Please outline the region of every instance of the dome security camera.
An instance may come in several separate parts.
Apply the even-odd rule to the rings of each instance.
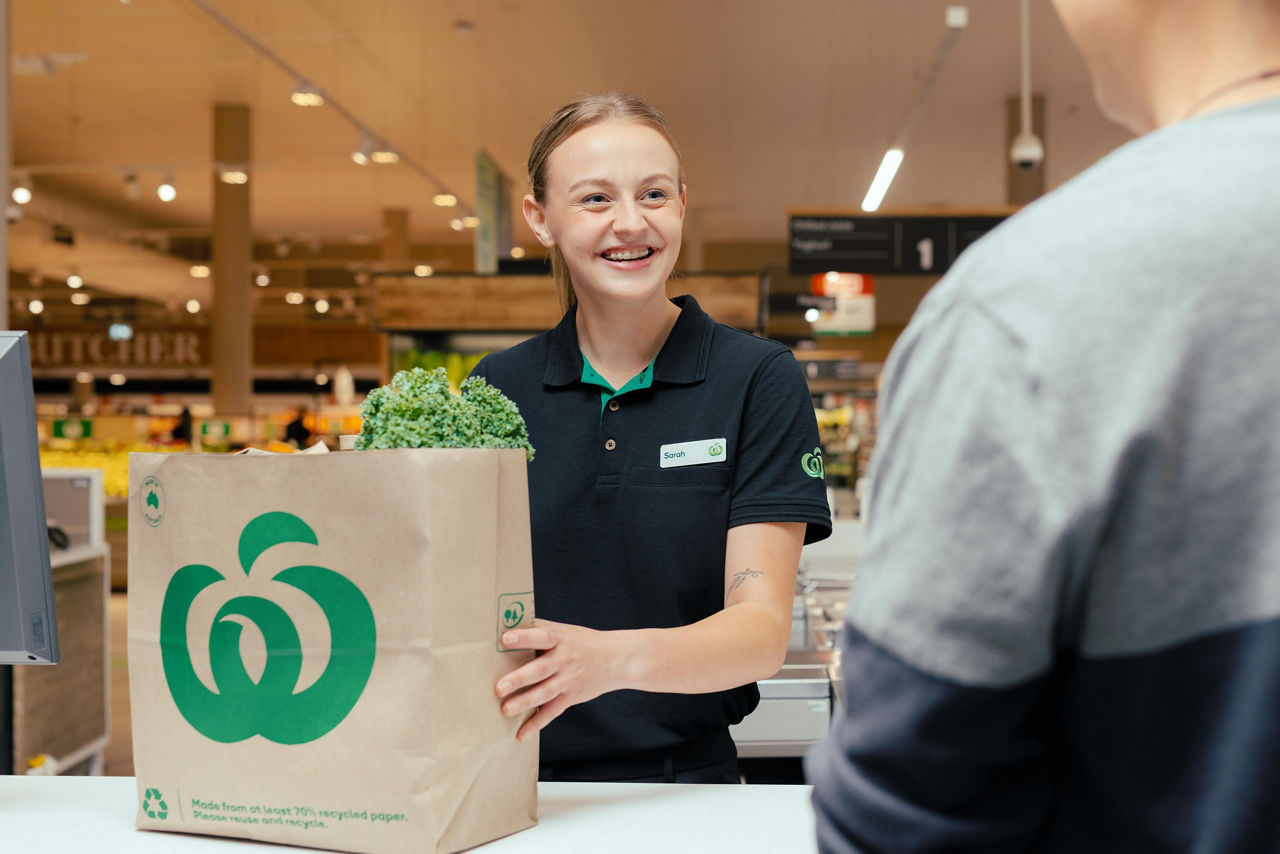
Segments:
[[[1043,161],[1045,152],[1041,141],[1038,136],[1030,132],[1025,132],[1019,134],[1013,141],[1010,150],[1010,161],[1021,170],[1028,171],[1040,165]]]

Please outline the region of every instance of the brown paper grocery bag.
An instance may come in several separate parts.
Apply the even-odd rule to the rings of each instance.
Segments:
[[[405,449],[318,455],[131,454],[130,472],[128,657],[139,828],[232,836],[355,852],[454,852],[528,827],[536,822],[537,743],[515,741],[519,721],[503,717],[492,687],[499,676],[531,658],[531,652],[501,650],[500,632],[534,619],[525,454],[519,450]]]

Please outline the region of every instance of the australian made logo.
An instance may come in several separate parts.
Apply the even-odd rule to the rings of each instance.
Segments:
[[[302,591],[320,607],[329,623],[332,652],[323,674],[305,690],[296,691],[303,659],[299,633],[285,609],[266,597],[243,595],[230,599],[216,612],[208,641],[210,666],[217,691],[210,690],[195,673],[188,643],[187,619],[194,600],[205,589],[228,578],[208,565],[192,564],[180,568],[168,583],[162,607],[160,633],[163,670],[171,695],[181,714],[200,734],[220,743],[238,742],[256,735],[277,743],[293,745],[313,741],[334,729],[354,707],[367,683],[373,667],[376,627],[369,603],[358,587],[338,572],[319,566],[292,566],[277,573],[271,579]],[[260,554],[281,543],[319,544],[316,534],[301,518],[285,512],[270,512],[256,517],[245,526],[238,541],[239,564],[247,577]],[[261,632],[266,651],[266,664],[257,680],[249,675],[239,650],[244,621],[252,622]]]
[[[165,500],[163,487],[159,479],[154,476],[147,476],[144,480],[138,497],[142,516],[145,522],[152,527],[157,527],[162,523],[165,513]]]
[[[824,478],[825,473],[821,447],[819,446],[814,449],[812,453],[805,453],[801,460],[802,468],[807,475],[814,478]]]

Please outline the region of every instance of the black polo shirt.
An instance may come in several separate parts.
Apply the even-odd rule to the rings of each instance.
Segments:
[[[517,402],[537,455],[528,468],[537,617],[604,630],[676,627],[691,624],[723,609],[727,529],[747,523],[790,521],[807,522],[806,543],[824,539],[831,531],[813,404],[801,370],[787,347],[714,322],[689,295],[674,300],[682,311],[655,361],[650,386],[620,393],[602,408],[601,387],[583,382],[583,362],[572,308],[554,329],[510,349],[487,356],[474,370]],[[755,684],[727,691],[693,696],[620,690],[570,708],[542,732],[541,757],[544,763],[599,759],[637,751],[667,748],[698,739],[741,720],[759,701]]]

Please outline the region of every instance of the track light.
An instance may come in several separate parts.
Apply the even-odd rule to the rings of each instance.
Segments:
[[[186,304],[186,309],[189,314],[197,314],[201,309],[201,303],[195,299],[189,299]]]
[[[11,199],[18,204],[23,205],[28,204],[32,198],[32,185],[29,173],[19,171],[15,171],[15,183],[11,191]]]
[[[316,300],[314,307],[317,313],[324,314],[330,310],[330,305],[329,300],[322,298]]]
[[[890,148],[886,152],[861,205],[863,211],[869,213],[878,210],[903,160],[906,143],[925,104],[946,63],[948,56],[968,22],[968,7],[961,5],[951,5],[946,8],[944,35],[933,60],[899,132]]]
[[[291,305],[298,305],[302,304],[304,300],[304,295],[300,292],[292,291],[286,294],[285,299],[286,302]]]
[[[91,296],[88,293],[78,292],[71,295],[70,300],[73,305],[82,306],[89,304],[91,300]]]
[[[398,163],[400,159],[399,154],[388,146],[385,142],[379,141],[376,145],[370,156],[371,161],[378,164],[393,164]]]
[[[78,289],[82,287],[84,283],[83,278],[74,272],[67,277],[66,282],[69,288],[74,289]]]
[[[455,207],[458,203],[458,199],[456,195],[448,193],[440,193],[433,196],[433,205],[444,207]]]
[[[307,81],[300,80],[291,91],[290,98],[294,104],[303,107],[319,107],[325,103],[324,95],[318,87]]]
[[[43,302],[38,299],[33,299],[28,302],[27,307],[28,310],[31,314],[36,315],[43,313],[45,307]]]
[[[267,287],[270,283],[270,276],[266,273],[259,273],[254,280],[257,287]]]
[[[163,202],[171,202],[176,198],[177,194],[175,183],[173,176],[169,173],[164,179],[157,189],[157,196]]]
[[[417,277],[427,277],[432,275],[434,271],[431,265],[421,264],[414,267],[414,275]]]
[[[369,163],[374,150],[374,143],[371,137],[367,134],[362,132],[358,146],[351,154],[351,159],[358,165],[366,165]]]
[[[208,265],[202,264],[191,265],[189,269],[189,274],[194,278],[209,278],[211,275],[211,269]]]
[[[455,218],[450,221],[450,226],[453,230],[458,231],[462,231],[465,227],[462,218]]]
[[[464,227],[473,229],[478,227],[480,223],[479,217],[475,216],[467,216],[462,218],[463,225]]]
[[[235,185],[240,185],[248,183],[248,175],[246,171],[239,169],[222,170],[219,174],[219,179],[224,183]]]

